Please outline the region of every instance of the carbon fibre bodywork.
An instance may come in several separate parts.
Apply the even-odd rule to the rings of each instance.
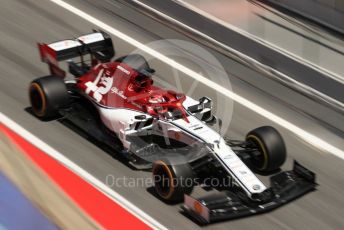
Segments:
[[[305,194],[314,190],[317,185],[315,181],[315,174],[300,164],[296,161],[294,161],[293,170],[278,173],[270,178],[271,186],[257,197],[255,202],[238,192],[232,192],[226,191],[199,198],[194,198],[189,196],[185,196],[185,201],[183,206],[181,206],[182,212],[196,221],[202,224],[210,223],[225,220],[233,219],[267,212],[277,208]]]

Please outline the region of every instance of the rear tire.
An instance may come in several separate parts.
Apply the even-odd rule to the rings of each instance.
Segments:
[[[284,163],[286,159],[286,149],[284,141],[282,137],[278,131],[274,128],[269,126],[264,126],[255,129],[249,132],[246,137],[246,141],[251,142],[257,147],[260,153],[258,156],[253,156],[251,161],[254,168],[255,169],[262,172],[270,172],[279,169]]]
[[[59,115],[58,110],[63,107],[67,106],[69,102],[69,97],[67,89],[65,84],[62,78],[54,76],[48,76],[42,77],[34,80],[30,83],[29,90],[29,96],[31,105],[33,112],[37,117],[45,119],[55,117]]]
[[[158,196],[163,200],[167,202],[176,203],[182,202],[184,199],[184,194],[191,194],[194,185],[193,182],[194,177],[193,172],[189,164],[185,163],[186,164],[172,164],[169,160],[159,160],[154,162],[152,170],[153,178],[154,182],[155,190]]]

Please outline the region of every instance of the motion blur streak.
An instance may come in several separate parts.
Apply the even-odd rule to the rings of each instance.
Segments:
[[[2,113],[0,113],[0,123],[5,124],[9,128],[28,141],[35,146],[42,150],[50,156],[61,163],[66,167],[75,173],[101,191],[106,195],[112,200],[121,206],[126,210],[138,218],[153,229],[167,229],[147,214],[116,192],[96,178],[83,169],[60,153],[29,132],[6,116]]]
[[[272,113],[237,94],[208,79],[201,75],[175,61],[149,47],[118,30],[73,6],[61,0],[49,0],[52,2],[93,24],[109,32],[115,36],[123,40],[160,60],[193,78],[198,81],[242,105],[281,126],[293,133],[297,135],[305,141],[314,146],[320,149],[330,153],[344,160],[344,151],[336,147],[316,136],[300,128],[288,121]]]

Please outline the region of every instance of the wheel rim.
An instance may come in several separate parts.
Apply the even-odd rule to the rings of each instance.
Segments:
[[[248,137],[247,135],[247,140],[248,140],[254,143],[258,148],[262,155],[262,158],[261,156],[255,157],[253,158],[253,162],[256,166],[257,165],[258,170],[263,170],[267,169],[268,165],[268,154],[264,145],[261,140],[257,137],[253,135],[249,135]]]
[[[45,111],[46,105],[46,101],[43,90],[41,88],[37,83],[32,83],[30,87],[29,93],[30,95],[30,100],[34,113],[39,116],[43,116]]]
[[[155,164],[153,168],[153,172],[155,188],[157,192],[161,197],[165,199],[169,199],[172,195],[174,191],[173,180],[172,172],[171,171],[167,165],[164,162],[160,161],[156,163]]]

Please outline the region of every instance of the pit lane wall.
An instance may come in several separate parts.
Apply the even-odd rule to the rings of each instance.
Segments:
[[[314,21],[327,27],[344,35],[344,0],[304,0],[300,1],[290,0],[258,0],[265,3],[269,3],[284,8]]]
[[[252,38],[239,32],[226,27],[184,6],[176,0],[153,1],[147,0],[139,0],[135,1],[131,1],[130,4],[154,18],[168,23],[179,30],[195,38],[200,41],[208,39],[192,31],[198,31],[217,41],[216,42],[209,40],[204,42],[210,46],[227,53],[229,52],[217,44],[222,44],[231,48],[263,65],[268,72],[273,73],[275,80],[279,81],[297,91],[343,113],[344,109],[344,94],[342,93],[344,89],[344,85],[332,78],[328,75],[287,56],[279,51],[267,46]],[[148,6],[152,9],[160,13],[157,14],[141,4]],[[175,20],[181,22],[188,27],[184,27],[177,23]],[[160,15],[166,15],[174,20],[172,20]],[[279,75],[274,72],[276,70],[281,74]],[[256,66],[256,63],[251,63],[252,66]],[[249,62],[247,59],[242,62]]]

